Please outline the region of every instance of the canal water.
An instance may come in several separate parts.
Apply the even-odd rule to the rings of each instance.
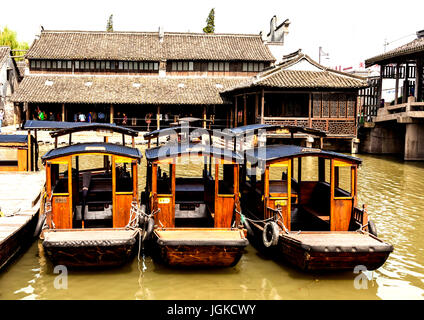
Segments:
[[[301,272],[282,261],[278,261],[262,255],[252,246],[247,247],[246,253],[235,267],[223,269],[196,270],[172,269],[156,263],[150,257],[140,256],[121,268],[108,270],[83,271],[69,270],[66,284],[55,272],[54,268],[44,255],[41,243],[38,239],[31,246],[0,273],[0,299],[201,299],[424,299],[424,163],[414,162],[404,162],[395,158],[365,155],[361,155],[363,162],[358,175],[359,204],[367,203],[370,217],[375,223],[380,237],[393,245],[395,249],[385,264],[376,271],[359,273],[349,272],[335,273],[307,273]],[[142,188],[145,183],[145,160],[143,160],[139,184]],[[54,284],[67,285],[67,289],[56,289]],[[195,169],[187,166],[187,173]],[[41,155],[49,148],[43,147]]]

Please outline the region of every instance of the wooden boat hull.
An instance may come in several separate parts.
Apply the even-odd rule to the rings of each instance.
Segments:
[[[267,248],[262,245],[263,249],[279,254],[281,258],[285,260],[304,271],[349,271],[360,265],[364,266],[368,270],[373,270],[377,269],[383,265],[393,250],[393,246],[384,242],[376,237],[366,233],[361,233],[353,231],[339,232],[335,231],[331,232],[311,232],[292,232],[288,234],[280,233],[278,243],[276,247]],[[254,234],[254,243],[262,242],[262,237],[263,227],[257,224],[251,224]]]
[[[67,267],[108,267],[121,266],[128,262],[133,258],[138,238],[139,230],[113,229],[87,229],[79,230],[66,229],[62,230],[49,230],[44,232],[44,239],[43,244],[44,252],[54,265],[64,265]]]
[[[329,235],[335,238],[332,244],[324,243],[311,244],[303,241],[297,241],[288,235],[281,235],[279,240],[278,249],[286,260],[303,270],[310,271],[354,270],[356,266],[365,266],[366,270],[376,270],[384,264],[390,254],[393,250],[392,246],[383,242],[377,238],[367,234],[362,234],[355,232],[333,232],[333,234],[329,233],[322,233],[315,236],[322,237]],[[343,243],[343,241],[337,241],[337,237],[345,236],[365,237],[372,241],[368,244],[362,244],[357,241],[353,241],[349,244]]]
[[[4,240],[0,241],[0,269],[7,265],[19,251],[25,247],[30,245],[34,238],[34,233],[39,217],[39,211],[32,216],[30,220],[14,233]]]
[[[228,267],[235,266],[239,261],[248,243],[242,231],[238,230],[224,229],[183,229],[175,228],[177,229],[159,230],[155,230],[154,235],[154,257],[161,260],[165,264],[170,266],[191,267]]]

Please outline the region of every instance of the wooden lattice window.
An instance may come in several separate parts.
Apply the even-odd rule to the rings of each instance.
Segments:
[[[316,118],[320,117],[321,115],[321,94],[313,94],[313,117]]]
[[[324,93],[322,99],[322,117],[329,117],[329,94]]]

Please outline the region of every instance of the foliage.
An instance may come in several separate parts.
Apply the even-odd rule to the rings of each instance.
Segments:
[[[29,46],[27,42],[19,42],[17,39],[17,33],[6,26],[2,29],[0,29],[0,46],[6,46],[10,47],[12,51],[15,50],[28,50]],[[20,51],[16,51],[18,52],[12,52],[12,55],[24,55],[24,52]],[[19,60],[24,58],[18,58],[15,60]]]
[[[106,29],[107,32],[113,32],[113,14],[111,14],[108,19]]]
[[[215,29],[215,25],[214,21],[215,13],[214,8],[212,8],[206,20],[207,25],[206,26],[203,30],[204,33],[214,33]]]

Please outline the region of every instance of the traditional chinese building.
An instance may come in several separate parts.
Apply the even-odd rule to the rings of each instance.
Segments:
[[[372,84],[372,92],[364,104],[367,120],[362,131],[364,144],[361,146],[364,152],[402,155],[405,160],[424,160],[424,40],[424,29],[417,32],[417,38],[406,44],[382,54],[370,58],[365,61],[367,67],[378,65],[380,69],[380,76]],[[388,81],[394,82],[394,94],[388,99],[383,97],[383,89]]]
[[[327,132],[327,141],[332,141],[335,145],[337,141],[349,141],[357,145],[357,102],[358,90],[367,86],[364,78],[337,71],[324,67],[300,51],[284,56],[282,62],[264,70],[244,83],[225,91],[225,96],[234,100],[232,124],[236,126],[254,123],[293,125],[318,129]],[[307,137],[310,144],[312,137]]]
[[[92,112],[95,118],[101,113],[106,115],[105,121],[122,123],[125,114],[128,125],[140,130],[146,130],[150,118],[150,128],[167,126],[180,116],[191,116],[212,119],[216,127],[226,127],[230,122],[232,101],[219,94],[224,90],[238,85],[267,68],[276,60],[268,47],[266,39],[262,39],[261,35],[237,34],[208,34],[164,32],[160,28],[158,32],[102,32],[80,31],[42,31],[38,38],[34,41],[26,55],[28,61],[29,69],[13,98],[26,119],[34,119],[37,110],[45,111],[49,119],[52,115],[55,120],[73,121],[78,113]]]

